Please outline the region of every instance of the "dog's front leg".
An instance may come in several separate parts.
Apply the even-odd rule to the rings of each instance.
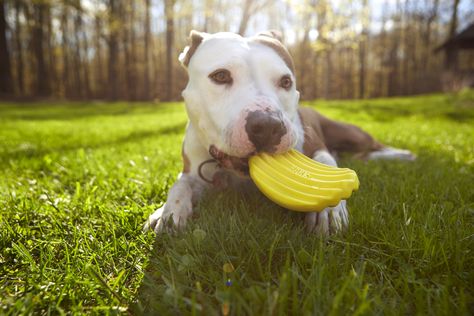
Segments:
[[[326,235],[340,231],[348,225],[348,212],[345,200],[342,200],[336,207],[329,207],[320,212],[312,212],[307,214],[305,220],[307,226],[310,231],[318,233],[322,235]],[[319,150],[314,154],[313,159],[324,164],[337,167],[337,164],[333,156],[327,150]]]
[[[201,180],[190,174],[182,174],[169,191],[166,203],[160,208],[150,215],[144,226],[144,231],[152,230],[156,233],[162,232],[167,228],[183,228],[186,224],[187,220],[193,212],[193,206],[199,197],[204,187],[204,185]]]

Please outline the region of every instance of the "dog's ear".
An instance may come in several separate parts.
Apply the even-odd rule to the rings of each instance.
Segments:
[[[268,37],[273,38],[281,42],[283,37],[281,32],[277,30],[267,30],[269,31],[262,32],[256,35],[259,36],[264,36]]]
[[[294,63],[292,58],[289,52],[282,42],[282,37],[280,32],[271,30],[273,31],[268,31],[260,33],[248,40],[254,41],[269,47],[276,51],[277,53],[284,61],[293,74],[295,73]]]
[[[191,58],[207,34],[203,32],[200,32],[193,30],[190,33],[189,38],[189,42],[190,42],[189,46],[186,46],[182,53],[179,56],[179,60],[181,63],[183,67],[187,68],[191,59]]]

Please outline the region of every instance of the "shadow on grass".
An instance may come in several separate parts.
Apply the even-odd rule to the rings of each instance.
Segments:
[[[471,125],[474,118],[474,109],[465,109],[463,110],[449,111],[445,113],[445,117],[449,119],[450,120],[460,123],[471,123]]]
[[[126,103],[122,102],[116,103],[107,103],[99,102],[94,104],[89,102],[85,103],[68,102],[64,103],[46,103],[18,104],[12,103],[0,104],[0,111],[2,119],[38,121],[53,120],[67,121],[100,116],[120,116],[135,113],[145,114],[152,113],[158,113],[163,110],[169,109],[172,104],[150,103]],[[181,103],[176,103],[176,107],[180,107]]]
[[[376,121],[382,122],[386,122],[393,121],[401,117],[406,117],[410,116],[414,114],[413,112],[405,109],[387,106],[375,106],[368,104],[362,104],[357,108],[357,112],[363,112],[360,114],[366,114]],[[341,107],[346,110],[350,109],[343,107]]]
[[[232,191],[208,195],[198,209],[199,217],[191,222],[185,231],[175,236],[161,235],[156,238],[138,295],[138,301],[130,307],[135,314],[156,315],[171,315],[192,313],[219,314],[227,301],[230,305],[231,314],[270,314],[274,311],[293,314],[330,313],[336,293],[340,293],[338,299],[342,306],[338,314],[345,314],[354,309],[354,292],[341,293],[339,289],[348,286],[351,273],[357,273],[363,284],[369,284],[368,297],[372,311],[391,312],[399,306],[401,313],[414,313],[423,309],[436,311],[442,301],[458,306],[459,293],[445,289],[455,285],[461,292],[470,288],[470,281],[464,277],[474,263],[472,257],[462,261],[458,260],[472,244],[464,235],[472,220],[474,192],[468,185],[474,183],[474,166],[457,163],[445,154],[421,151],[416,162],[374,161],[367,162],[344,160],[341,164],[357,169],[362,187],[349,201],[351,224],[348,232],[323,240],[304,231],[302,214],[286,211],[273,205],[257,193],[243,198]],[[443,249],[443,255],[432,254],[427,260],[426,251]],[[226,272],[222,265],[231,262],[235,267]],[[423,293],[424,300],[418,301],[412,292]],[[429,238],[429,249],[424,249],[423,238]],[[439,279],[444,281],[425,286],[426,282]],[[439,293],[445,293],[446,297],[438,297]],[[426,267],[428,259],[432,266]]]
[[[176,124],[151,131],[150,130],[146,131],[132,132],[131,134],[112,140],[106,140],[92,144],[79,144],[81,143],[68,144],[54,148],[39,149],[34,147],[28,147],[19,149],[19,150],[7,152],[0,154],[0,160],[7,161],[11,159],[32,158],[36,158],[41,157],[47,154],[56,153],[63,153],[77,150],[81,148],[93,149],[97,149],[105,147],[112,147],[116,145],[121,145],[126,143],[142,141],[148,138],[158,137],[163,136],[183,133],[185,127],[188,122],[181,122]]]
[[[447,101],[445,103],[437,101],[436,103],[440,103],[437,107],[430,104],[423,105],[413,104],[397,103],[391,100],[390,105],[375,104],[362,102],[360,103],[336,103],[330,107],[347,113],[354,112],[361,115],[367,115],[375,121],[382,122],[391,122],[401,118],[406,118],[412,116],[422,116],[430,119],[437,118],[445,119],[459,123],[471,123],[474,119],[474,107],[464,103],[458,104],[453,104]],[[318,108],[317,104],[311,104]]]

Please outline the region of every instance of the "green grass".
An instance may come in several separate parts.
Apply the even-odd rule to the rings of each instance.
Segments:
[[[362,187],[349,201],[351,224],[345,233],[322,239],[305,232],[301,214],[288,212],[271,204],[259,195],[240,196],[231,192],[210,193],[199,205],[195,218],[184,231],[174,236],[143,234],[140,229],[148,215],[165,201],[167,192],[181,168],[180,149],[186,118],[182,104],[71,103],[51,104],[0,104],[0,314],[89,314],[140,313],[166,315],[189,314],[218,315],[228,308],[231,315],[252,314],[304,315],[319,314],[414,314],[467,315],[474,311],[474,92],[466,92],[456,95],[438,95],[366,101],[322,101],[309,103],[330,117],[358,124],[385,143],[414,151],[419,159],[412,163],[391,161],[367,162],[344,160],[340,164],[357,169]]]

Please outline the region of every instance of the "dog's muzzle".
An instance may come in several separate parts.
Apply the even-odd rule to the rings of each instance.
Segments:
[[[278,112],[272,111],[261,111],[257,110],[248,113],[246,121],[245,129],[249,139],[253,144],[257,152],[263,151],[272,153],[276,151],[276,147],[280,144],[282,137],[286,134],[287,130],[282,117]]]

